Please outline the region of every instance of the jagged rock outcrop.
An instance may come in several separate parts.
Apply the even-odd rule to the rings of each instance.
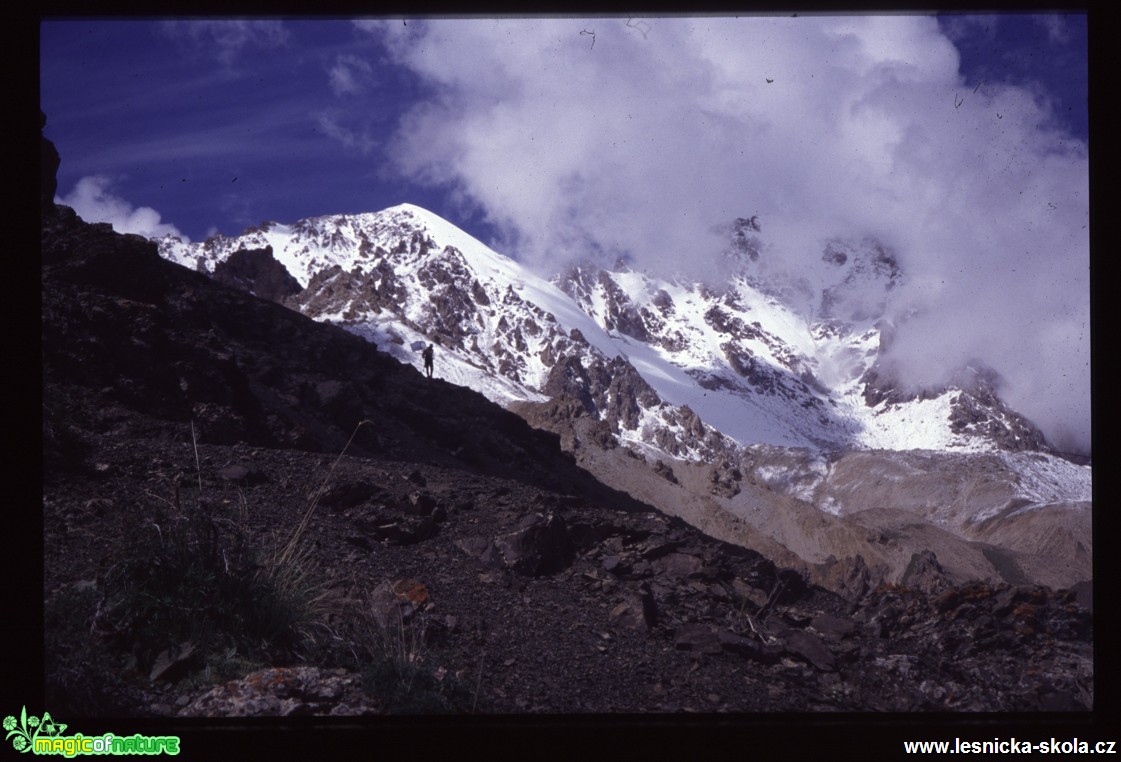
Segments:
[[[44,135],[40,136],[40,192],[41,210],[43,214],[52,214],[55,207],[54,199],[57,188],[57,172],[60,165],[60,156],[54,144]],[[45,114],[41,109],[40,114],[40,131],[46,128],[47,118]]]
[[[637,429],[644,411],[657,407],[661,401],[654,391],[629,363],[619,356],[607,362],[598,357],[587,369],[577,356],[569,356],[554,364],[542,392],[553,398],[566,398],[578,401],[586,414],[602,420],[616,431]]]
[[[821,258],[832,269],[844,273],[841,280],[825,288],[821,294],[819,312],[822,319],[839,319],[847,323],[860,324],[876,320],[885,313],[886,304],[892,293],[904,280],[896,255],[874,238],[858,242],[835,240],[827,242]]]
[[[263,298],[283,304],[287,298],[303,290],[300,285],[274,257],[271,245],[260,249],[239,249],[215,266],[213,276],[216,281],[247,291]]]
[[[951,392],[950,413],[947,420],[949,430],[956,435],[970,435],[982,438],[1002,450],[1015,451],[1048,451],[1048,445],[1041,431],[1025,417],[1008,408],[995,391],[1002,381],[995,372],[979,363],[977,368],[969,366],[958,372],[950,384],[939,387],[906,389],[900,385],[894,373],[884,368],[877,362],[867,369],[861,378],[865,403],[870,407],[899,405],[916,400],[930,400]]]

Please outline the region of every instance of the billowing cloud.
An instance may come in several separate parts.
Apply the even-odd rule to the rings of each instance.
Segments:
[[[103,176],[88,176],[81,179],[70,193],[55,201],[72,208],[86,222],[109,222],[118,233],[132,233],[151,238],[173,235],[190,242],[174,225],[162,222],[160,213],[149,207],[136,208],[111,192],[111,180]]]
[[[759,215],[767,266],[784,272],[811,272],[829,238],[876,238],[894,251],[907,278],[895,304],[898,335],[891,356],[904,384],[935,386],[966,362],[983,361],[1006,378],[1005,396],[1063,448],[1089,448],[1088,227],[1088,156],[1085,144],[1055,130],[1047,104],[1027,90],[1000,84],[965,86],[956,49],[933,18],[852,16],[840,18],[478,19],[366,24],[392,58],[420,76],[435,93],[404,118],[391,156],[404,176],[452,188],[474,201],[504,236],[498,247],[543,269],[556,269],[574,257],[630,255],[641,268],[719,278],[713,256],[724,243],[713,231],[738,216]]]

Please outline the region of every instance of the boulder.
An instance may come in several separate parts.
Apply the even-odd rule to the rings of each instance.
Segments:
[[[655,602],[649,588],[644,584],[638,591],[626,593],[623,601],[614,607],[610,613],[610,617],[613,622],[632,629],[645,632],[655,625],[657,616]]]
[[[368,601],[369,612],[373,619],[384,629],[399,627],[410,623],[417,613],[428,606],[430,599],[427,587],[422,583],[413,579],[398,579],[400,580],[382,582],[370,595]]]
[[[756,640],[729,632],[720,632],[717,637],[722,649],[760,663],[775,664],[784,650],[779,646],[763,644]]]
[[[680,625],[674,632],[674,641],[676,649],[689,651],[702,654],[719,654],[723,649],[720,638],[717,633],[711,626],[698,623]]]
[[[567,567],[573,559],[574,553],[564,520],[555,514],[545,515],[534,513],[522,520],[517,530],[495,537],[494,545],[504,560],[507,567],[520,574],[528,576],[539,576],[551,574]]]
[[[856,624],[850,620],[828,614],[822,614],[813,618],[810,623],[814,630],[830,640],[840,640],[854,633],[857,628]]]
[[[482,566],[489,569],[501,569],[505,567],[505,562],[496,547],[493,541],[485,537],[473,536],[457,540],[454,544],[471,557],[479,561]]]
[[[704,565],[702,559],[696,556],[677,552],[671,552],[654,562],[655,568],[661,573],[669,576],[682,578],[702,576]]]
[[[784,633],[781,639],[786,652],[800,658],[823,671],[834,671],[835,658],[833,654],[821,639],[803,630],[792,629]]]

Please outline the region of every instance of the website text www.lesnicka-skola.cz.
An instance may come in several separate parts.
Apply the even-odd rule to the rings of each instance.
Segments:
[[[1043,741],[1031,741],[1013,738],[979,741],[956,738],[951,741],[904,741],[904,751],[908,754],[1068,754],[1072,755],[1097,754],[1118,754],[1116,741],[1087,741],[1076,737],[1068,739],[1051,738]]]

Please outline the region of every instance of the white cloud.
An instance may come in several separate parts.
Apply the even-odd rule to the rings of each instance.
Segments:
[[[357,130],[347,127],[340,123],[340,115],[331,113],[320,113],[315,117],[319,128],[324,134],[340,143],[349,149],[355,150],[364,155],[369,154],[378,143],[366,130]]]
[[[716,277],[712,255],[722,244],[711,231],[738,216],[760,215],[769,266],[797,272],[816,265],[826,239],[874,235],[894,249],[909,280],[897,306],[918,316],[900,323],[893,355],[905,381],[917,386],[942,383],[957,364],[981,357],[1007,379],[1010,398],[1028,417],[1067,421],[1068,439],[1089,448],[1088,337],[1070,339],[1088,316],[1088,159],[1085,144],[1048,130],[1047,105],[1024,89],[991,84],[975,92],[959,76],[957,51],[932,17],[645,18],[643,30],[624,19],[499,19],[367,24],[397,62],[419,74],[437,94],[411,111],[397,134],[392,158],[405,176],[451,186],[475,200],[506,236],[508,252],[548,270],[589,252],[628,253],[643,267],[666,271],[688,265],[694,275]]]
[[[163,32],[171,38],[188,42],[228,65],[245,49],[250,47],[271,48],[284,46],[290,37],[280,20],[233,19],[166,20],[162,25]]]
[[[332,90],[337,96],[353,95],[362,91],[366,85],[372,78],[373,72],[372,67],[369,63],[354,55],[339,55],[328,73],[329,83]]]
[[[161,221],[161,214],[149,207],[136,208],[111,192],[111,180],[104,176],[88,176],[80,179],[71,192],[66,196],[56,199],[58,203],[71,207],[86,222],[109,222],[118,233],[132,233],[151,238],[172,235],[180,237],[186,242],[190,241],[175,226]]]

